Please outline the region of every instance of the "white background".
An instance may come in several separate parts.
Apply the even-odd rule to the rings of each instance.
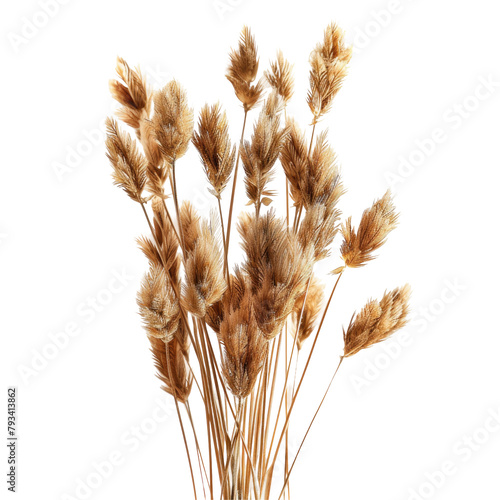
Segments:
[[[257,37],[263,70],[279,47],[295,64],[296,94],[289,111],[305,127],[310,119],[304,98],[307,88],[308,55],[329,21],[338,21],[355,47],[349,75],[333,109],[321,126],[329,128],[348,192],[341,201],[342,211],[358,220],[362,210],[389,187],[389,174],[400,175],[393,189],[402,221],[374,262],[363,269],[347,271],[339,286],[292,429],[292,441],[299,441],[340,355],[342,328],[369,297],[380,297],[385,289],[411,282],[414,321],[392,340],[346,360],[304,450],[292,480],[294,499],[391,500],[500,498],[500,425],[500,421],[498,298],[498,216],[500,93],[498,9],[492,0],[393,0],[274,2],[243,0],[221,0],[218,10],[211,1],[70,1],[53,6],[48,18],[37,0],[3,3],[1,16],[2,98],[1,126],[0,275],[2,392],[9,384],[19,387],[19,467],[17,499],[32,500],[83,498],[76,486],[92,477],[96,486],[95,464],[120,455],[120,463],[87,497],[94,499],[191,499],[186,462],[175,415],[156,423],[165,412],[157,404],[168,400],[159,389],[135,303],[135,293],[147,265],[134,240],[147,230],[139,208],[112,184],[100,129],[105,116],[115,109],[107,89],[118,54],[142,68],[155,88],[175,76],[186,88],[196,113],[205,102],[221,101],[228,112],[235,141],[239,135],[243,113],[224,75],[229,47],[235,45],[242,25],[249,24]],[[192,150],[179,167],[181,194],[206,211],[210,200],[197,156]],[[91,297],[110,298],[106,290],[114,273],[124,273],[126,285],[92,316],[87,302]],[[63,348],[54,351],[54,337],[75,324],[78,329]],[[341,264],[336,249],[318,271],[325,273]],[[135,427],[145,427],[141,443],[131,438]],[[453,474],[435,474],[446,461]],[[2,447],[2,471],[6,470],[6,448]],[[325,277],[328,290],[333,278]]]

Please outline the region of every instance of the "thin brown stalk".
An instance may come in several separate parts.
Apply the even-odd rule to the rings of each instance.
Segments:
[[[282,489],[278,498],[279,500],[283,494],[286,487],[289,486],[289,479],[294,466],[305,441],[314,422],[324,402],[333,382],[343,360],[345,356],[341,356],[337,367],[330,381],[319,405],[311,421],[298,449],[291,466],[286,475],[285,481]]]
[[[243,141],[247,118],[248,110],[244,110],[244,117],[242,129],[235,166],[234,171],[232,188],[230,204],[227,227],[227,235],[225,245],[226,258],[228,261],[229,250],[229,246],[231,230],[234,201],[235,194],[238,170],[240,158],[240,152]]]

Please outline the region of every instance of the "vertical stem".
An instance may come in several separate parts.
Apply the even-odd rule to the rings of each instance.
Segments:
[[[227,238],[225,243],[226,251],[226,255],[229,256],[229,247],[233,210],[235,193],[240,155],[240,150],[244,135],[246,125],[248,110],[245,110],[241,136],[239,145],[233,179],[232,191],[230,205],[228,220],[227,229]]]
[[[224,223],[221,204],[221,200],[219,196],[217,198],[221,225],[222,237],[224,256],[224,266],[226,277],[227,284],[229,287],[229,279],[230,281],[229,271],[227,251],[225,243],[226,238],[225,237],[225,232]]]

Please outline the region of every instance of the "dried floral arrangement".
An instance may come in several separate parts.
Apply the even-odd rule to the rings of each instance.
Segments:
[[[232,144],[227,117],[220,104],[206,105],[200,112],[197,127],[183,87],[173,79],[160,90],[151,91],[139,69],[133,69],[120,57],[116,66],[120,81],[110,81],[111,94],[121,106],[116,116],[136,133],[134,138],[113,119],[107,121],[107,155],[113,167],[114,180],[143,210],[151,234],[137,240],[149,263],[137,300],[163,389],[174,398],[190,471],[194,498],[269,499],[276,490],[276,499],[290,497],[290,476],[304,442],[343,360],[387,338],[408,321],[409,285],[385,293],[381,300],[371,300],[353,317],[343,333],[344,350],[296,454],[291,456],[288,439],[290,421],[337,285],[346,268],[359,268],[371,260],[399,219],[389,191],[364,211],[356,228],[349,217],[342,224],[338,203],[344,191],[334,153],[324,132],[316,132],[317,123],[328,113],[345,77],[351,53],[338,26],[331,24],[311,54],[307,103],[313,116],[308,136],[285,112],[294,88],[291,65],[280,52],[263,76],[257,80],[259,62],[255,40],[248,28],[244,27],[237,48],[231,51],[226,75],[243,107],[243,127],[239,144]],[[214,200],[214,212],[200,215],[190,202],[179,203],[176,170],[191,143],[197,150]],[[236,221],[245,261],[231,268],[229,257],[236,183],[242,175],[250,207]],[[315,263],[329,257],[331,245],[338,232],[341,236],[340,255],[344,264],[331,272],[337,277],[324,305],[323,287],[314,274]],[[275,193],[269,188],[279,164],[285,173],[283,218],[270,205]],[[246,134],[248,113],[260,106],[251,134]],[[192,398],[199,398],[205,411],[196,416],[189,405]],[[229,213],[224,217],[221,201],[223,194],[230,196]],[[284,474],[274,473],[278,456],[284,455]],[[298,357],[303,357],[301,370],[297,373]]]

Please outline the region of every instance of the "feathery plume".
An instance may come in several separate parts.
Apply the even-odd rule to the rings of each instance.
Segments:
[[[189,254],[193,252],[198,238],[200,235],[201,230],[200,221],[201,219],[191,202],[187,201],[183,201],[180,210],[180,223],[181,233],[183,236],[183,240],[186,253]]]
[[[239,230],[243,240],[242,245],[246,255],[243,271],[249,277],[255,316],[259,328],[266,339],[272,339],[279,333],[287,317],[292,311],[296,298],[305,291],[306,285],[312,271],[313,259],[311,248],[302,248],[295,234],[288,231],[283,220],[277,218],[273,210],[260,217],[245,215],[240,219]]]
[[[304,304],[304,295],[299,296],[296,300],[294,306],[294,313],[293,311],[295,325],[301,320],[298,326],[297,347],[300,350],[305,342],[313,332],[318,316],[321,310],[324,296],[324,286],[318,281],[316,277],[313,277],[309,285]],[[297,329],[297,326],[294,327],[294,333]]]
[[[154,94],[154,111],[152,122],[155,132],[156,139],[159,145],[160,150],[167,165],[171,165],[175,160],[183,156],[186,152],[192,136],[193,128],[193,111],[188,105],[187,96],[184,90],[177,81],[171,80],[165,87]]]
[[[313,124],[316,124],[321,117],[329,111],[332,105],[333,99],[340,89],[344,78],[347,74],[347,66],[351,58],[352,52],[352,48],[344,46],[344,33],[337,25],[332,23],[325,29],[323,42],[318,44],[311,54],[310,59],[311,68],[309,77],[310,83],[310,87],[307,97],[307,102],[313,115]]]
[[[160,339],[150,336],[151,349],[158,377],[164,385],[161,387],[164,391],[176,398],[179,402],[183,403],[187,402],[191,391],[193,378],[186,363],[181,343],[175,337],[170,343],[166,344]]]
[[[220,330],[219,338],[223,348],[222,372],[232,393],[237,397],[242,399],[248,396],[253,388],[257,377],[264,365],[268,350],[268,343],[260,332],[252,311],[250,296],[247,292],[242,298],[238,308],[234,308],[230,305],[226,308]]]
[[[116,71],[123,83],[113,79],[109,83],[110,91],[114,99],[120,103],[123,107],[117,112],[117,116],[128,125],[135,129],[140,137],[140,128],[141,120],[149,116],[151,105],[151,94],[147,87],[146,82],[138,68],[135,70],[131,69],[123,58],[118,57]]]
[[[138,293],[138,299],[139,311],[144,323],[144,327],[148,335],[162,340],[166,343],[170,342],[173,338],[179,326],[180,316],[179,305],[165,272],[163,268],[157,265],[152,265],[146,274],[143,279],[141,288]]]
[[[131,199],[139,203],[143,202],[142,194],[146,183],[146,160],[138,148],[135,140],[126,132],[120,130],[115,120],[107,117],[106,124],[107,133],[106,140],[107,156],[111,163],[114,169],[113,174],[114,183],[123,189]]]
[[[220,300],[226,288],[226,283],[223,276],[222,255],[213,225],[210,225],[204,220],[200,228],[200,233],[195,242],[193,251],[188,255],[185,263],[186,283],[184,290],[183,299],[187,310],[199,318],[204,318],[209,307],[213,304]]]
[[[205,105],[202,109],[199,120],[198,131],[193,134],[193,142],[200,155],[208,180],[212,187],[210,191],[213,195],[220,199],[221,195],[227,184],[234,166],[236,154],[236,147],[231,145],[228,128],[228,125],[226,113],[222,111],[220,104],[216,104],[212,106]]]
[[[285,105],[289,102],[293,95],[294,89],[294,81],[292,73],[292,66],[284,57],[282,52],[278,50],[276,61],[271,62],[270,69],[265,71],[264,76],[270,86],[280,95],[283,100]]]
[[[342,227],[342,232],[344,240],[341,246],[341,253],[346,266],[354,268],[364,266],[366,263],[375,258],[372,253],[382,246],[386,240],[388,234],[396,227],[398,218],[391,195],[390,190],[388,190],[383,197],[373,203],[372,207],[364,211],[357,231],[352,225],[350,216]]]
[[[251,84],[256,78],[258,72],[259,62],[255,40],[249,28],[245,26],[242,31],[237,50],[232,49],[230,53],[230,63],[227,71],[226,76],[233,86],[236,96],[242,103],[246,112],[252,109],[259,101],[264,90],[262,82],[260,80],[255,84]]]
[[[279,156],[287,132],[287,128],[280,128],[280,113],[283,108],[283,100],[274,90],[268,98],[255,125],[251,141],[246,141],[241,145],[240,153],[245,173],[245,180],[246,192],[250,203],[254,203],[258,210],[261,202],[267,205],[272,201],[269,197],[273,195],[272,191],[266,190],[267,185],[273,177],[273,168]]]
[[[410,297],[411,290],[408,284],[402,287],[385,293],[381,301],[373,300],[369,301],[350,323],[346,331],[344,331],[344,357],[352,356],[361,350],[369,347],[374,344],[384,340],[397,330],[404,326],[408,320],[409,306],[408,302]]]

